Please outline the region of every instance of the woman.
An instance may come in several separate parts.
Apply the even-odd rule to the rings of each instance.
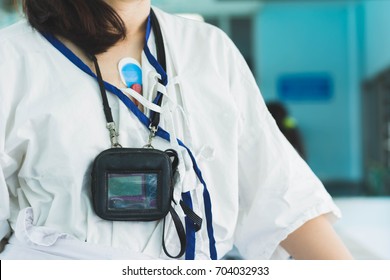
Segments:
[[[24,0],[28,22],[21,22],[1,32],[0,37],[0,132],[1,237],[10,237],[0,258],[70,259],[130,259],[179,257],[189,259],[221,259],[235,244],[244,258],[257,259],[281,258],[289,255],[298,259],[346,259],[351,257],[331,227],[329,220],[339,216],[339,212],[319,181],[282,135],[267,110],[252,75],[238,51],[227,37],[214,27],[167,14],[157,9],[152,13],[149,0],[110,1],[84,0]],[[118,146],[131,148],[152,147],[157,150],[176,150],[179,163],[174,179],[172,210],[165,218],[151,221],[115,221],[98,216],[95,205],[108,198],[107,192],[100,197],[91,186],[91,168],[100,152]],[[124,57],[137,60],[142,68],[142,96],[129,86],[118,66]],[[180,228],[181,223],[185,224],[184,242]],[[107,95],[104,111],[101,103]]]

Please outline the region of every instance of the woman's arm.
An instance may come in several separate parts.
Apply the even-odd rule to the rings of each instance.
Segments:
[[[288,236],[285,240],[281,242],[281,246],[288,252],[289,252],[294,259],[309,260],[330,260],[353,259],[352,255],[345,246],[339,237],[326,217],[322,215],[307,222]]]

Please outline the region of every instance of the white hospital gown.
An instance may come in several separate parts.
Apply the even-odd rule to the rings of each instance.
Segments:
[[[1,258],[102,258],[165,258],[161,248],[161,222],[116,222],[101,220],[93,211],[90,195],[90,171],[93,160],[102,151],[110,147],[97,81],[82,71],[38,33],[24,21],[0,32],[0,237],[13,235]],[[321,183],[280,132],[268,111],[254,79],[241,55],[225,34],[210,25],[177,17],[156,10],[165,42],[169,83],[163,104],[161,126],[171,134],[183,141],[193,152],[211,196],[214,232],[218,256],[222,257],[235,245],[245,259],[267,259],[281,256],[279,243],[308,220],[325,213],[331,218],[339,217],[340,213]],[[160,149],[175,147],[181,153],[180,174],[175,190],[176,199],[185,191],[191,191],[195,212],[205,219],[202,185],[194,174],[188,153],[175,142],[156,138],[153,145]],[[148,131],[137,118],[115,95],[109,93],[109,101],[119,130],[122,147],[142,147],[148,139]],[[151,99],[155,88],[156,72],[142,56],[144,97]],[[208,259],[209,255],[207,229],[205,225],[196,234],[196,259]],[[180,245],[174,229],[171,224],[166,237],[167,247],[173,251],[178,250]],[[148,44],[154,49],[154,41],[152,37]],[[182,219],[184,214],[177,208]]]

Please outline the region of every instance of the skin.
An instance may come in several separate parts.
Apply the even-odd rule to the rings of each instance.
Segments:
[[[121,84],[117,70],[117,64],[120,59],[127,56],[136,58],[140,63],[143,46],[143,42],[145,34],[145,26],[150,8],[150,0],[107,0],[106,2],[114,8],[124,21],[127,29],[127,35],[125,40],[121,41],[104,53],[97,56],[102,72],[104,79],[118,86]],[[291,255],[294,259],[319,260],[327,260],[352,259],[352,255],[344,245],[325,216],[319,216],[307,222],[287,237],[281,244]]]
[[[345,246],[339,237],[326,217],[327,216],[322,215],[307,222],[302,226],[288,236],[285,240],[281,242],[282,247],[288,251],[294,259],[309,260],[346,260],[353,259],[352,255]]]

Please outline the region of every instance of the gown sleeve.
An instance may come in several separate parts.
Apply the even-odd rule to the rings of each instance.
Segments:
[[[10,215],[10,206],[9,195],[7,186],[5,178],[5,170],[8,164],[8,158],[5,153],[5,137],[6,131],[5,118],[4,113],[5,109],[3,106],[4,102],[0,102],[0,240],[2,240],[5,236],[9,234],[10,228],[7,220]],[[2,101],[3,99],[3,87],[1,87],[1,83],[2,69],[0,65],[0,95]],[[0,59],[0,64],[1,66],[1,57]]]
[[[17,74],[22,68],[21,60],[15,49],[6,41],[1,40],[2,37],[0,33],[0,240],[7,236],[11,233],[11,229],[9,220],[11,215],[11,211],[17,211],[17,209],[12,210],[12,204],[17,205],[17,187],[18,183],[16,174],[19,165],[12,155],[13,154],[12,147],[7,149],[7,141],[11,146],[15,143],[9,139],[15,120],[15,110],[17,96],[23,94],[23,90],[18,91],[17,87],[22,84],[22,80],[17,80],[22,77],[23,73]]]
[[[4,177],[3,171],[0,168],[0,241],[10,233],[10,228],[7,220],[9,217],[9,197],[7,188]],[[0,157],[2,156],[0,153]]]
[[[280,131],[268,110],[252,74],[241,55],[236,50],[235,59],[236,67],[232,70],[230,87],[232,92],[236,93],[238,110],[240,115],[239,126],[239,196],[240,210],[237,228],[235,234],[236,246],[244,258],[255,259],[284,258],[289,256],[279,245],[287,236],[309,220],[325,213],[331,220],[340,217],[340,212],[320,181]]]

